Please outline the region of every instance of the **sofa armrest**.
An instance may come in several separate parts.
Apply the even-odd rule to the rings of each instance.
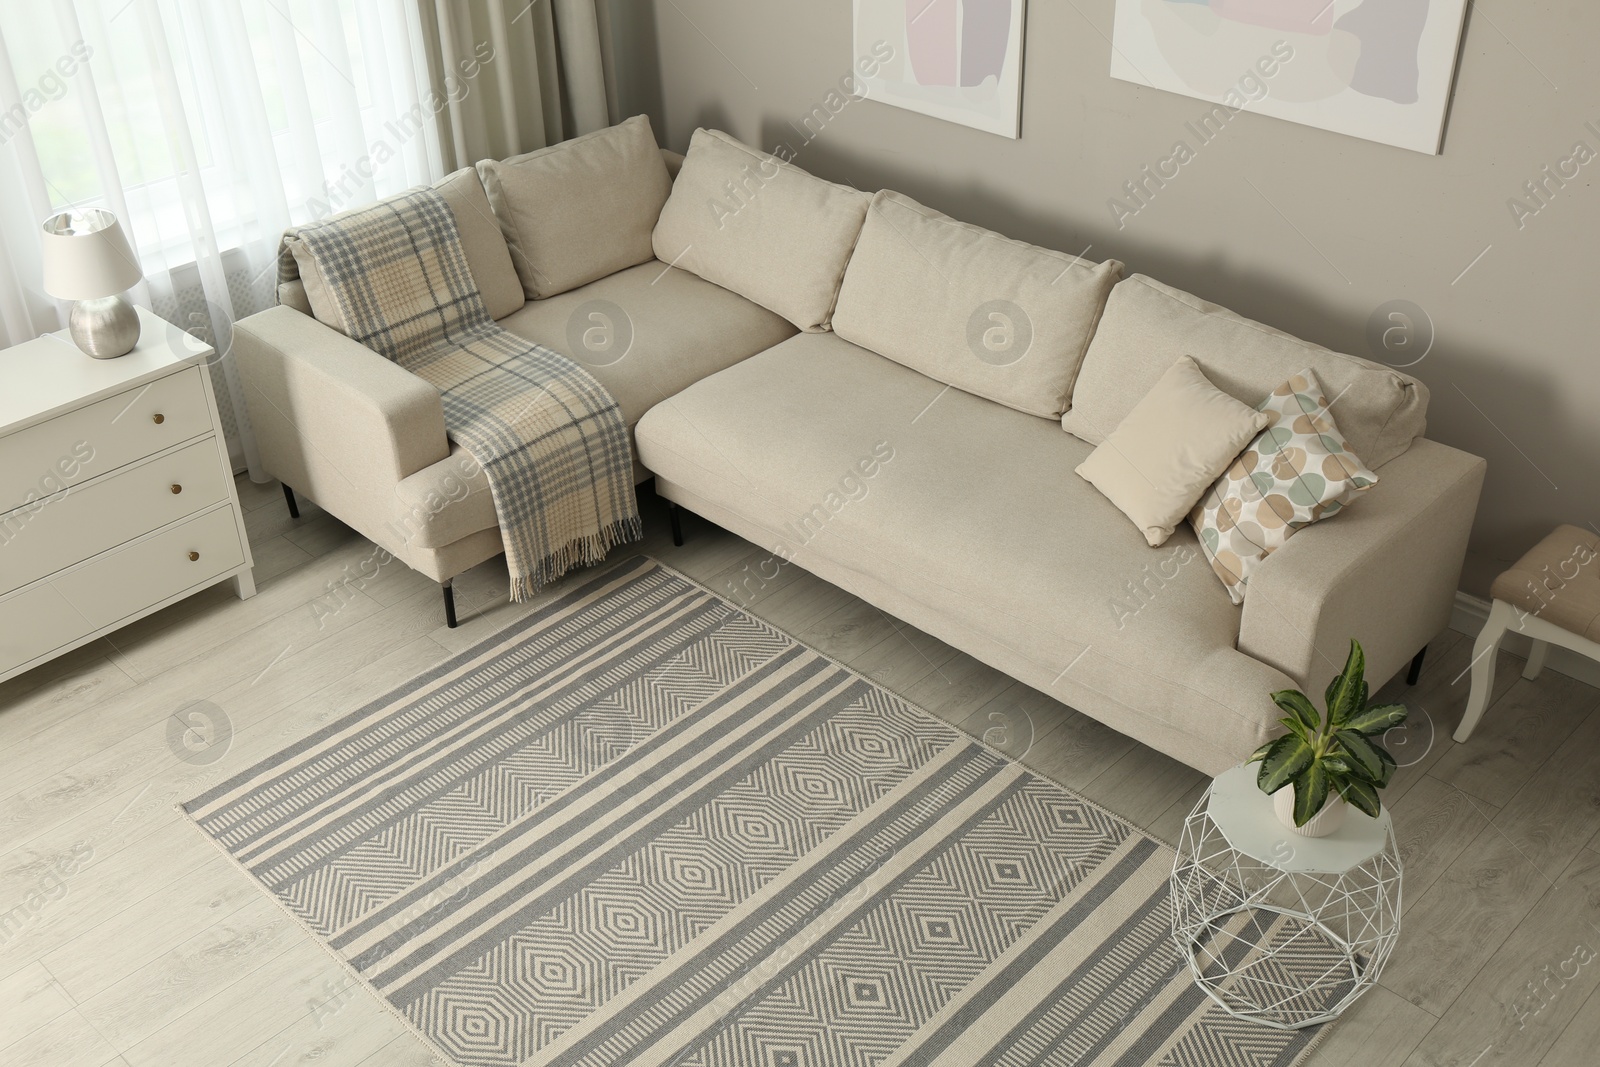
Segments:
[[[1426,439],[1417,439],[1405,453],[1378,469],[1379,483],[1338,515],[1300,531],[1267,559],[1251,577],[1243,611],[1238,649],[1292,676],[1309,693],[1318,693],[1344,663],[1351,637],[1362,643],[1375,690],[1448,625],[1486,468],[1485,460]]]
[[[440,396],[436,388],[363,345],[289,307],[278,306],[243,319],[234,326],[233,341],[248,408],[265,469],[357,529],[367,532],[368,520],[393,511],[396,485],[408,476],[449,456]]]

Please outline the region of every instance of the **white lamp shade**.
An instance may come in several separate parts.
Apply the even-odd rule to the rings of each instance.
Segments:
[[[47,293],[62,300],[88,300],[113,296],[128,290],[141,279],[142,273],[135,255],[116,216],[101,208],[80,212],[66,212],[53,216],[43,224],[42,249],[43,284]]]

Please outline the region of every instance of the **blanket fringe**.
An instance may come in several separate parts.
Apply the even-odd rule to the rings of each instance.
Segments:
[[[512,576],[510,595],[511,602],[525,602],[537,595],[545,585],[555,582],[572,570],[597,564],[604,560],[612,548],[643,540],[643,519],[636,515],[614,521],[594,532],[572,540],[544,557],[526,574]]]

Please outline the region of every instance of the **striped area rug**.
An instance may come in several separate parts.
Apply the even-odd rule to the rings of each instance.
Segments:
[[[652,561],[640,558],[621,565],[420,678],[184,805],[195,822],[442,1055],[461,1065],[776,1067],[1195,1064],[1288,1067],[1306,1056],[1315,1035],[1274,1031],[1227,1016],[1196,988],[1170,942],[1166,846]]]

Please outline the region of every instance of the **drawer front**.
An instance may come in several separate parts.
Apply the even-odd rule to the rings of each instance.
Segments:
[[[233,508],[223,507],[195,518],[151,538],[115,551],[48,581],[90,624],[85,632],[114,623],[152,605],[239,567],[244,560]]]
[[[98,628],[90,625],[57,590],[47,583],[0,601],[0,675],[46,654]]]
[[[116,474],[0,518],[0,592],[15,589],[227,499],[227,483],[215,438],[208,437],[176,452],[123,469]]]
[[[0,438],[0,514],[74,484],[108,472],[213,429],[199,367],[193,367]]]

